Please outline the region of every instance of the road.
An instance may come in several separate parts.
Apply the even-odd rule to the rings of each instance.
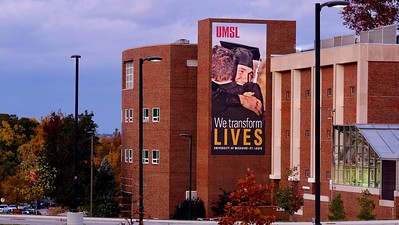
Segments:
[[[2,214],[0,217],[0,224],[11,224],[15,225],[19,224],[24,225],[67,225],[67,216],[49,216],[27,215],[16,215]],[[84,217],[84,225],[115,225],[128,224],[125,219],[117,218],[102,218]]]

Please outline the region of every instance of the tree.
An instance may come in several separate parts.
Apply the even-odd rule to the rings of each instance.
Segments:
[[[362,31],[367,31],[375,28],[376,27],[390,25],[397,21],[399,17],[399,8],[397,0],[378,0],[380,1],[372,0],[347,0],[351,4],[344,8],[341,13],[344,20],[343,24],[351,30],[355,30],[358,35]]]
[[[57,113],[53,112],[48,116],[42,119],[45,143],[45,151],[43,155],[43,160],[48,163],[50,168],[55,168],[55,177],[54,184],[57,188],[53,190],[49,193],[49,197],[53,198],[61,205],[69,206],[73,204],[75,200],[72,196],[74,172],[74,141],[75,123],[73,115],[66,116],[60,112]],[[92,119],[95,114],[86,111],[78,116],[78,152],[76,156],[77,160],[77,170],[78,184],[76,196],[76,202],[78,206],[88,205],[89,201],[90,173],[90,163],[91,135],[89,131],[95,131],[97,126]]]
[[[300,209],[304,204],[303,192],[299,190],[298,189],[297,184],[298,183],[294,182],[290,184],[279,188],[275,195],[276,203],[277,207],[283,209],[287,212],[288,212],[290,216],[292,215]]]
[[[220,189],[223,193],[218,195],[219,199],[219,201],[212,202],[212,206],[211,208],[213,212],[214,212],[216,216],[219,216],[224,215],[225,211],[224,212],[225,207],[228,202],[232,202],[234,206],[235,205],[237,204],[233,202],[230,196],[231,195],[231,191],[227,192],[221,188]]]
[[[197,198],[196,198],[191,201],[191,219],[194,220],[205,217],[205,208],[204,203],[201,199]],[[177,205],[175,209],[174,216],[173,214],[172,219],[183,220],[188,220],[188,215],[189,209],[188,211],[190,201],[187,199],[182,202],[182,203]]]
[[[367,188],[366,190],[362,191],[362,197],[361,197],[356,198],[361,208],[359,214],[357,214],[358,219],[363,220],[374,220],[376,215],[371,212],[375,209],[375,205],[374,201],[371,198],[371,193],[370,193]]]
[[[105,217],[118,217],[120,212],[119,203],[117,200],[118,187],[115,180],[115,175],[109,162],[107,158],[108,157],[104,157],[95,179],[94,186],[95,191],[95,195],[93,213],[94,216]]]
[[[346,214],[344,208],[341,194],[338,194],[333,198],[329,207],[329,212],[328,219],[332,221],[341,221],[346,220]]]
[[[224,225],[229,225],[237,223],[246,225],[249,224],[270,224],[275,221],[275,216],[264,215],[261,211],[259,207],[267,205],[269,202],[269,188],[264,185],[256,183],[255,177],[251,169],[247,169],[247,174],[245,179],[238,179],[236,185],[237,189],[231,193],[230,197],[232,201],[237,203],[237,206],[233,206],[232,202],[227,202],[225,209],[225,214],[220,220],[219,224]]]

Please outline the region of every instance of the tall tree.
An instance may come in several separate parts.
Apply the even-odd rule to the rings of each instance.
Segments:
[[[94,191],[95,197],[94,202],[93,215],[101,217],[118,217],[120,211],[119,207],[119,203],[117,200],[118,187],[115,180],[115,175],[109,162],[107,158],[108,157],[104,157],[95,179],[94,187],[95,193]]]
[[[54,112],[42,119],[43,123],[43,128],[45,135],[45,153],[43,154],[44,160],[48,163],[50,168],[55,168],[56,171],[54,184],[57,188],[53,190],[49,193],[50,197],[55,198],[59,204],[70,206],[74,200],[72,199],[74,157],[73,158],[74,150],[74,134],[75,128],[73,115],[64,116],[61,112],[56,113]],[[93,115],[94,114],[86,112],[79,115],[78,132],[78,151],[77,158],[78,184],[77,203],[79,206],[84,205],[89,201],[90,165],[90,153],[91,135],[88,131],[95,131],[97,126],[92,119]]]
[[[362,31],[367,31],[375,28],[381,26],[390,25],[398,21],[399,15],[399,6],[397,0],[346,0],[351,4],[344,8],[341,13],[344,20],[343,24],[351,30],[355,30],[358,35]]]

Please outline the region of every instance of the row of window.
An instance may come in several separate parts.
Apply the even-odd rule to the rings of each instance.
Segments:
[[[354,86],[350,86],[350,95],[354,95],[356,92],[356,90]],[[327,91],[327,97],[332,97],[333,93],[332,92],[332,88],[328,88]],[[305,93],[305,98],[309,98],[311,97],[310,92],[310,90],[306,90]],[[286,98],[287,100],[291,99],[291,95],[290,91],[287,91],[286,94]]]
[[[133,163],[133,149],[125,149],[124,152],[124,162],[129,163]],[[158,150],[152,150],[152,164],[159,164],[160,162],[160,151]],[[148,149],[144,149],[143,152],[143,164],[149,164],[150,159],[149,158],[149,151]],[[123,159],[120,160],[123,161]],[[121,155],[122,157],[122,154]]]
[[[133,121],[133,108],[128,108],[130,109],[125,109],[125,120],[124,118],[125,123],[132,123]],[[160,108],[152,108],[152,122],[160,122]],[[149,108],[143,108],[143,122],[149,122],[150,115],[149,114]]]

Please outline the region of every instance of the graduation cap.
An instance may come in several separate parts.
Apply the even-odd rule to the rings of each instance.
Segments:
[[[259,48],[240,44],[222,41],[220,41],[221,46],[232,50],[239,59],[239,64],[246,65],[252,68],[252,60],[260,60],[260,52]],[[248,54],[249,51],[252,54]]]

